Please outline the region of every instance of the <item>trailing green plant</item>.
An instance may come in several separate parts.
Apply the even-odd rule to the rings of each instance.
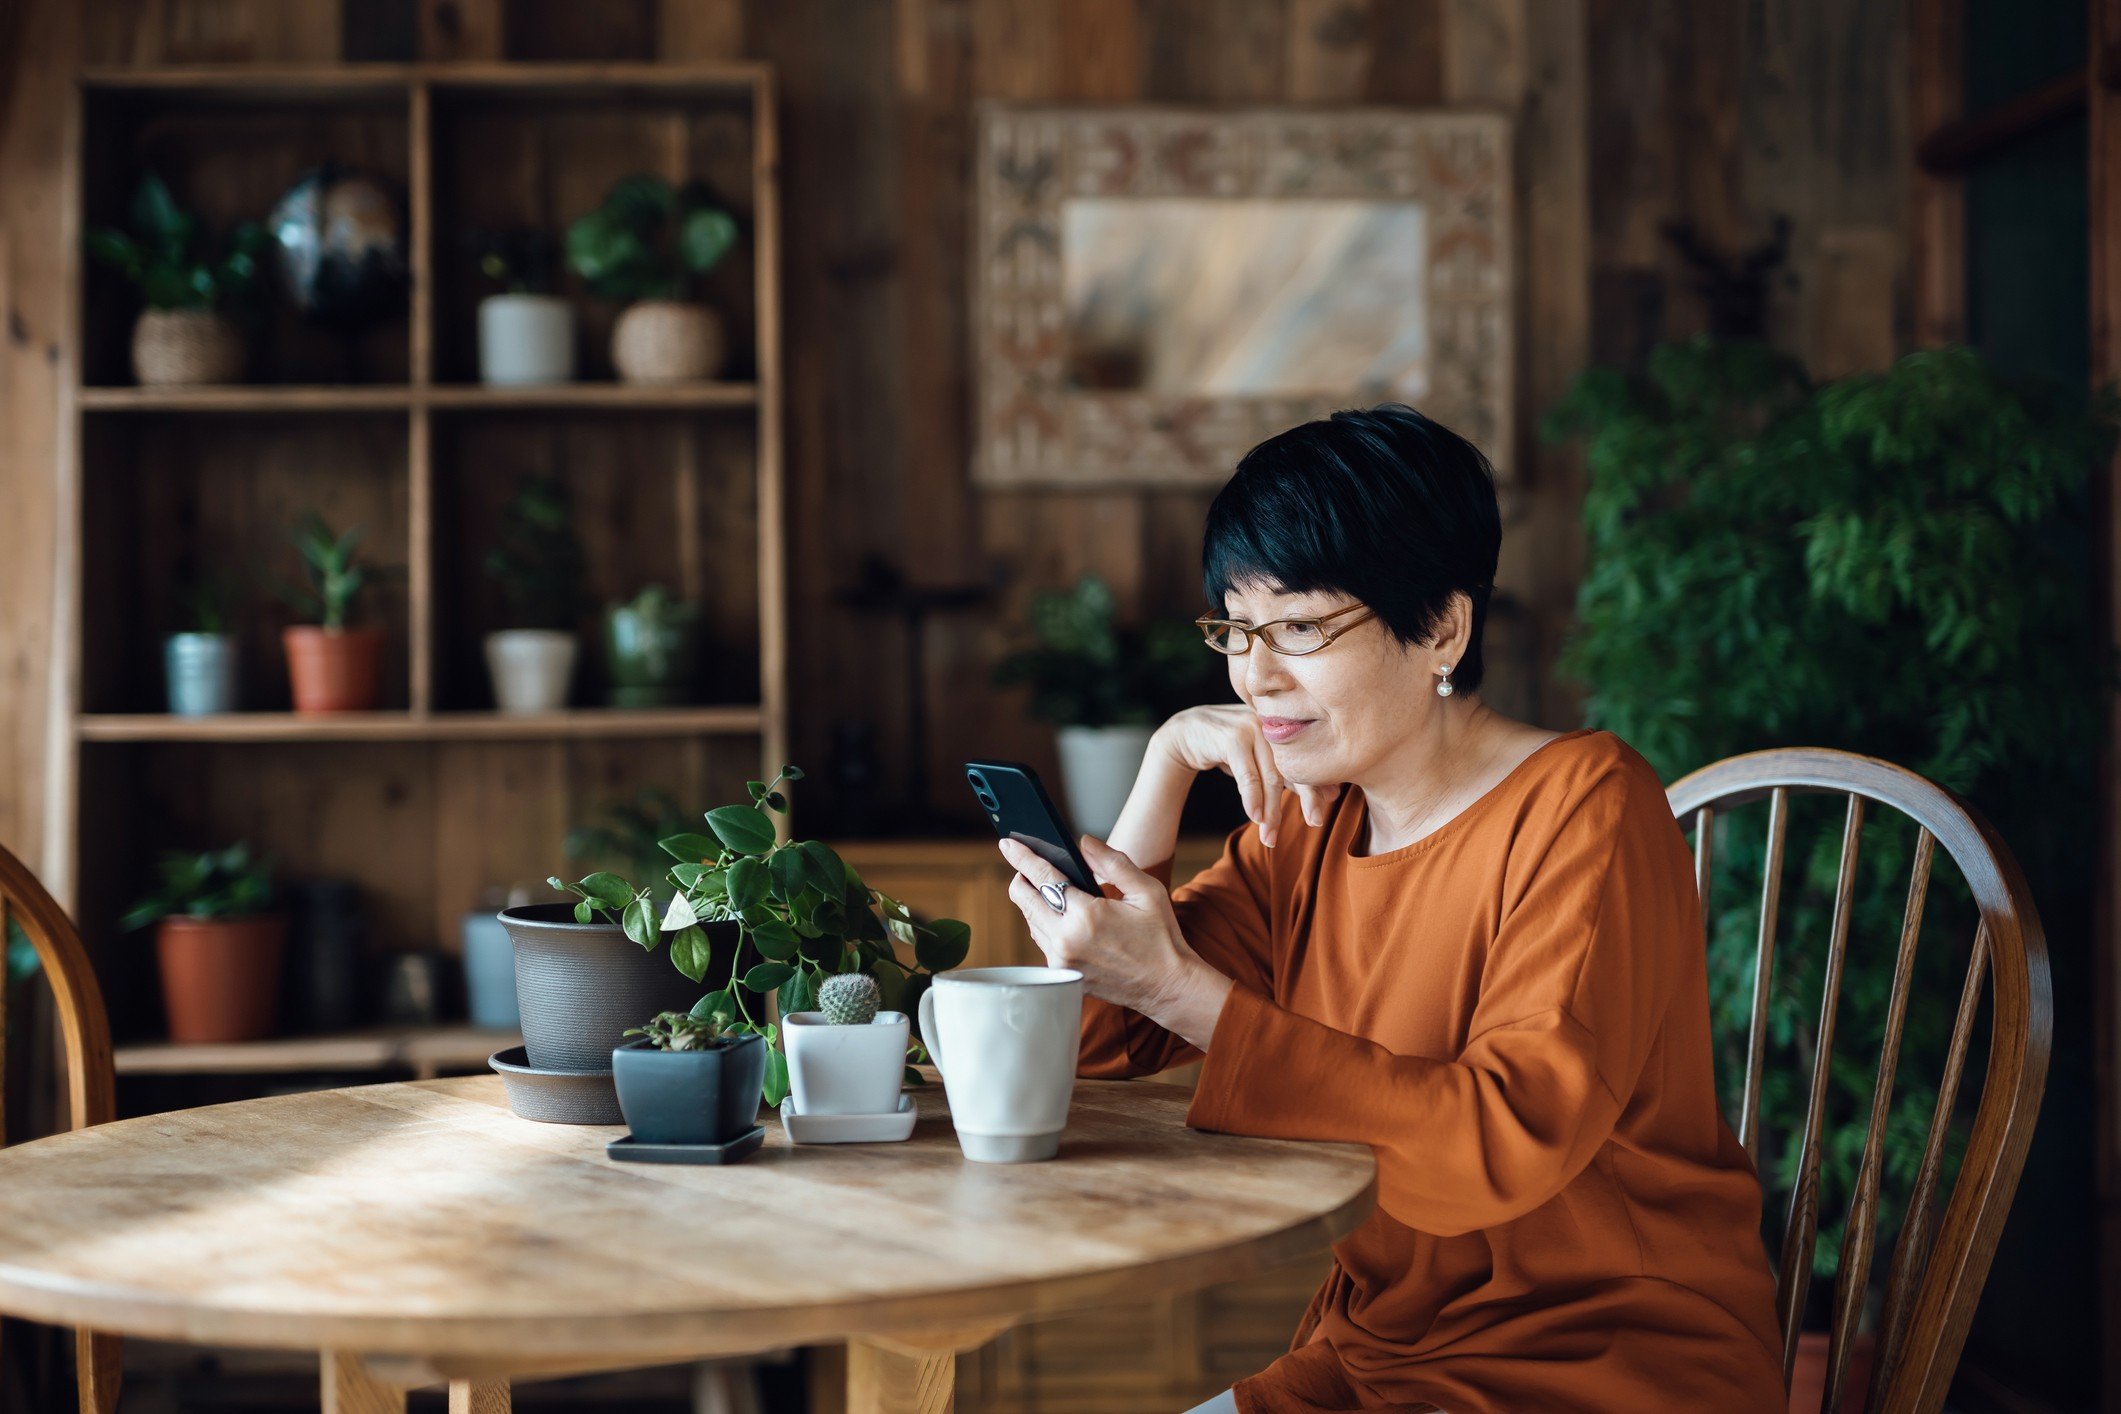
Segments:
[[[128,228],[107,226],[91,229],[86,239],[90,253],[136,285],[148,307],[160,310],[212,310],[247,300],[256,290],[261,272],[261,260],[272,239],[262,225],[250,221],[235,226],[223,238],[214,238],[195,215],[182,209],[161,177],[151,174],[142,178],[128,209]]]
[[[703,982],[712,955],[707,926],[733,923],[738,942],[726,983],[694,1004],[695,1017],[731,1013],[726,1032],[765,1035],[770,1051],[763,1089],[765,1102],[776,1107],[787,1094],[788,1074],[777,1025],[754,1015],[749,997],[774,996],[780,1016],[817,1009],[821,987],[832,977],[861,973],[873,979],[880,1007],[912,1015],[935,975],[961,964],[969,948],[970,929],[958,920],[917,921],[905,904],[866,885],[835,851],[818,841],[781,841],[773,815],[787,810],[781,784],[802,779],[801,770],[785,765],[771,783],[749,782],[750,803],[719,806],[704,814],[709,833],[683,832],[659,841],[661,850],[678,862],[665,873],[673,891],[658,920],[652,890],[613,872],[592,873],[571,884],[553,876],[548,884],[577,898],[573,916],[584,924],[601,916],[645,949],[655,949],[667,934],[671,960],[686,977]],[[763,960],[738,975],[747,942]],[[913,948],[914,965],[899,961],[894,942]],[[926,1058],[916,1040],[908,1045],[910,1059]],[[922,1077],[908,1064],[905,1079],[917,1085]]]
[[[164,853],[156,865],[156,887],[124,914],[120,925],[129,932],[173,916],[201,918],[253,917],[271,911],[274,894],[270,859],[254,853],[248,842],[239,842],[220,850],[197,853],[178,851]]]
[[[523,477],[502,518],[496,542],[485,559],[486,572],[499,588],[506,606],[507,623],[510,628],[573,630],[583,605],[584,555],[573,521],[566,484],[556,475],[534,474]]]
[[[688,1012],[667,1011],[660,1013],[643,1027],[629,1028],[622,1035],[643,1037],[656,1049],[666,1051],[690,1051],[711,1049],[741,1038],[725,1030],[732,1016],[726,1009],[702,1017]]]
[[[319,514],[312,513],[290,529],[289,536],[301,558],[306,584],[282,583],[280,593],[297,613],[327,629],[343,629],[358,595],[380,571],[359,562],[357,552],[364,533],[359,525],[335,534]]]
[[[619,302],[684,298],[695,280],[708,274],[732,248],[739,232],[735,218],[716,201],[707,185],[695,180],[678,189],[662,178],[637,174],[617,181],[600,206],[576,219],[564,233],[567,262],[597,296]]]
[[[1208,699],[1220,667],[1192,626],[1158,619],[1141,626],[1117,624],[1114,595],[1102,579],[1087,575],[1068,590],[1037,594],[1029,602],[1029,621],[1035,642],[1006,656],[994,669],[993,680],[999,686],[1029,685],[1033,715],[1058,724],[1090,727],[1158,724],[1176,710]]]
[[[466,239],[481,275],[509,294],[553,294],[558,265],[558,245],[551,233],[540,227],[471,231]]]
[[[2113,404],[2007,385],[1966,349],[1911,354],[1886,371],[1816,387],[1793,361],[1757,345],[1700,341],[1656,349],[1640,380],[1602,369],[1584,375],[1547,420],[1548,436],[1581,438],[1589,472],[1584,514],[1590,554],[1561,668],[1587,686],[1586,721],[1625,738],[1668,780],[1737,752],[1787,745],[1831,746],[1893,761],[1961,793],[1992,819],[2040,882],[2091,876],[2083,842],[2094,835],[2083,763],[2095,757],[2115,661],[2091,614],[2087,470],[2112,448]],[[1874,1092],[1915,831],[1896,811],[1865,825],[1829,1076],[1815,1272],[1835,1271]],[[1762,1181],[1788,1199],[1816,1040],[1843,816],[1836,798],[1793,796],[1763,1069]],[[1929,894],[1886,1133],[1881,1235],[1895,1232],[1928,1132],[1975,918],[1963,880],[1940,856]],[[1718,818],[1707,940],[1720,1086],[1728,1113],[1739,1113],[1766,847],[1764,817]],[[1964,1117],[1953,1119],[1948,1161],[1963,1147]]]

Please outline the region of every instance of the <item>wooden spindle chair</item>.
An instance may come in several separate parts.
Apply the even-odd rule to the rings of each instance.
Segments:
[[[2052,1034],[2052,1004],[2044,936],[2028,886],[2009,848],[1981,816],[1954,795],[1913,772],[1875,758],[1827,749],[1797,748],[1756,752],[1716,762],[1672,784],[1667,795],[1680,824],[1695,831],[1696,884],[1708,909],[1715,816],[1733,807],[1768,800],[1767,844],[1739,1138],[1759,1165],[1761,1080],[1789,799],[1793,793],[1839,793],[1847,798],[1818,1032],[1778,1282],[1785,1382],[1789,1377],[1809,1288],[1819,1208],[1820,1144],[1841,979],[1848,952],[1860,833],[1867,801],[1899,811],[1919,825],[1868,1126],[1842,1244],[1831,1326],[1824,1410],[1839,1410],[1875,1246],[1884,1136],[1934,848],[1940,843],[1968,883],[1979,917],[1922,1160],[1893,1253],[1868,1390],[1869,1410],[1931,1414],[1942,1407],[2023,1166],[2046,1077]],[[1965,1154],[1939,1220],[1939,1186],[1945,1143],[1983,990],[1992,1002],[1989,1062]]]
[[[114,1072],[107,1014],[90,959],[69,917],[24,864],[4,849],[0,849],[0,956],[4,956],[9,919],[19,926],[35,951],[54,996],[66,1066],[67,1128],[80,1129],[114,1118]],[[111,1414],[118,1400],[121,1344],[115,1336],[77,1329],[74,1339],[80,1414]],[[6,988],[4,963],[0,963],[0,1145],[5,1143]]]

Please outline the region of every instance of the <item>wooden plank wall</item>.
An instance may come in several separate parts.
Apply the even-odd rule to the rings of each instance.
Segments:
[[[34,859],[42,841],[56,447],[63,119],[74,65],[402,58],[419,42],[435,57],[766,58],[781,70],[794,758],[814,768],[826,759],[835,716],[868,716],[892,763],[904,753],[902,652],[895,625],[837,601],[867,555],[883,555],[921,581],[971,579],[999,586],[993,604],[938,621],[924,666],[933,710],[927,771],[936,801],[956,799],[955,760],[970,748],[1051,765],[1048,733],[985,683],[1027,593],[1097,570],[1136,612],[1196,613],[1198,528],[1206,497],[1193,492],[975,493],[968,484],[967,169],[974,106],[981,101],[1482,104],[1517,117],[1524,191],[1520,294],[1527,422],[1592,358],[1630,362],[1657,338],[1701,328],[1701,306],[1658,231],[1679,218],[1733,250],[1761,240],[1775,211],[1793,218],[1792,262],[1771,307],[1777,337],[1829,372],[1881,362],[1905,341],[1906,20],[1899,0],[670,0],[616,0],[590,8],[551,0],[401,0],[340,9],[339,0],[19,0],[0,24],[0,324],[0,472],[10,513],[0,561],[0,841]],[[1543,669],[1559,645],[1580,564],[1577,467],[1530,436],[1500,578],[1530,611],[1517,631],[1525,670],[1496,668],[1496,698],[1556,726],[1574,723],[1574,698]]]

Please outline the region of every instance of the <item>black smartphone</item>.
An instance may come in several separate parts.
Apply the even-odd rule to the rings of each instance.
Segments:
[[[976,760],[965,762],[965,775],[975,795],[1000,838],[1012,838],[1038,854],[1062,873],[1072,885],[1095,895],[1101,891],[1075,843],[1077,837],[1054,804],[1033,767],[1017,762]]]

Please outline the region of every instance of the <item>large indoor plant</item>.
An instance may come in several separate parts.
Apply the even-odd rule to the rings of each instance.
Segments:
[[[171,1041],[182,1043],[226,1043],[260,1039],[273,1033],[277,1019],[287,917],[277,908],[269,863],[243,842],[205,853],[165,852],[158,865],[156,887],[122,917],[127,931],[156,925],[156,948]]]
[[[1141,626],[1118,624],[1113,593],[1101,579],[1087,575],[1069,590],[1034,595],[1028,609],[1034,642],[1000,661],[993,676],[998,686],[1029,685],[1033,715],[1055,723],[1064,789],[1074,827],[1101,838],[1110,832],[1132,787],[1155,727],[1177,709],[1206,700],[1220,665],[1191,625],[1157,619]]]
[[[1587,686],[1586,718],[1636,746],[1667,780],[1735,753],[1783,745],[1832,746],[1903,764],[1967,797],[1995,822],[2026,866],[2050,929],[2081,912],[2093,820],[2084,764],[2096,758],[2113,660],[2091,617],[2085,499],[2087,472],[2109,446],[2108,411],[2063,394],[2009,387],[1968,350],[1915,353],[1885,372],[1814,387],[1796,364],[1760,346],[1703,342],[1658,349],[1641,380],[1604,370],[1585,375],[1549,421],[1550,434],[1582,438],[1590,476],[1584,509],[1590,554],[1563,668]],[[1866,827],[1830,1077],[1809,1327],[1824,1323],[1870,1108],[1914,837],[1910,822],[1876,811]],[[1778,1245],[1796,1169],[1839,851],[1841,806],[1832,796],[1794,796],[1764,1069],[1761,1157],[1771,1241]],[[1962,879],[1940,856],[1933,879],[1888,1124],[1880,1251],[1888,1253],[1927,1133],[1974,922]],[[1743,1079],[1766,823],[1748,812],[1718,822],[1708,944],[1720,1087],[1733,1117]]]
[[[621,378],[627,382],[664,383],[714,378],[722,369],[729,345],[719,314],[696,298],[697,282],[719,264],[738,238],[737,223],[697,180],[679,188],[658,177],[639,175],[617,181],[600,206],[572,222],[564,237],[567,262],[597,296],[625,305],[612,331],[611,359]]]
[[[750,803],[720,806],[705,813],[709,834],[682,833],[661,841],[663,850],[678,861],[665,875],[673,891],[659,918],[652,890],[611,872],[597,872],[568,885],[555,877],[549,883],[575,895],[578,921],[606,920],[647,951],[668,935],[670,960],[685,977],[702,982],[719,950],[711,933],[721,931],[734,941],[729,969],[720,986],[690,1007],[698,1017],[730,1012],[729,1033],[761,1033],[770,1044],[783,1040],[782,1026],[769,1018],[764,1002],[770,996],[781,1019],[817,1012],[820,990],[830,978],[857,973],[873,978],[879,1010],[861,1026],[910,1016],[934,975],[962,963],[969,949],[969,927],[955,920],[918,921],[904,904],[868,886],[831,848],[817,841],[781,841],[773,816],[787,807],[779,786],[802,778],[799,769],[785,766],[772,783],[749,782]],[[790,1091],[787,1054],[777,1047],[768,1055],[762,1098],[777,1107]],[[920,1080],[906,1060],[925,1054],[917,1040],[901,1045],[889,1061],[904,1081]],[[913,948],[914,963],[901,961],[893,943]]]
[[[573,525],[566,485],[555,475],[533,475],[524,477],[504,514],[496,541],[484,564],[501,593],[507,626],[487,635],[483,644],[498,708],[505,713],[537,713],[565,707],[578,655],[576,624],[582,605],[583,551]]]
[[[319,515],[312,514],[292,528],[289,535],[300,556],[305,582],[282,585],[283,598],[312,622],[287,626],[283,631],[294,709],[298,714],[369,710],[376,705],[380,690],[384,635],[380,628],[351,626],[352,611],[377,571],[361,562],[358,553],[363,531],[359,525],[335,534]]]
[[[244,222],[217,239],[195,215],[181,208],[163,179],[150,173],[140,181],[129,207],[127,228],[96,227],[86,237],[90,252],[136,285],[144,305],[135,323],[130,350],[136,379],[144,386],[240,382],[245,372],[244,336],[228,311],[254,294],[269,236],[261,225]]]

